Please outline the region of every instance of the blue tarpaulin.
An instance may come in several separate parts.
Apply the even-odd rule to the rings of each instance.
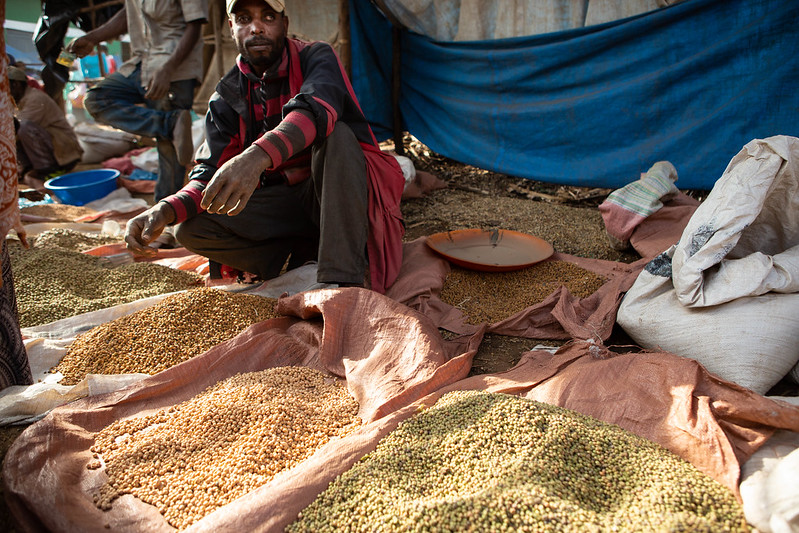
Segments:
[[[614,22],[555,33],[491,41],[439,42],[403,29],[401,36],[401,108],[403,128],[436,152],[458,161],[513,176],[568,185],[617,188],[636,180],[655,162],[666,159],[677,167],[679,189],[711,189],[733,156],[750,140],[778,135],[799,136],[799,2],[778,0],[688,0],[671,6]],[[391,81],[391,24],[368,0],[350,0],[353,85],[378,138],[392,137]]]

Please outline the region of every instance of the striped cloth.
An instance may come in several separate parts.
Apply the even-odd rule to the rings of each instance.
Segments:
[[[611,245],[617,249],[623,249],[629,246],[629,239],[634,230],[643,220],[663,207],[664,202],[677,195],[679,191],[674,183],[677,179],[677,172],[674,166],[668,161],[661,161],[654,164],[640,179],[612,192],[599,207]]]

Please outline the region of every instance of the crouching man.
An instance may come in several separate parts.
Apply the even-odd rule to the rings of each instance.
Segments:
[[[125,240],[131,252],[155,253],[148,245],[168,226],[175,223],[178,242],[193,252],[209,258],[212,273],[225,266],[266,279],[277,277],[286,264],[289,270],[310,261],[318,261],[318,282],[345,286],[368,286],[381,293],[395,281],[401,263],[403,226],[399,204],[405,180],[395,158],[380,151],[334,50],[324,42],[310,43],[286,37],[289,23],[282,0],[227,0],[228,23],[239,54],[235,65],[220,81],[210,101],[206,119],[206,141],[197,153],[197,164],[190,173],[188,185],[128,222]]]

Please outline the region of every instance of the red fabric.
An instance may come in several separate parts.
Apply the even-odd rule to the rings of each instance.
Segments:
[[[634,229],[630,237],[630,245],[644,258],[652,258],[665,251],[679,241],[686,226],[699,205],[698,201],[680,192],[674,199],[664,204],[662,208],[645,219]]]
[[[107,168],[119,170],[123,175],[130,175],[136,168],[132,161],[132,157],[140,155],[151,148],[148,147],[144,147],[142,148],[134,149],[119,157],[109,158],[102,163],[103,168]]]
[[[372,290],[383,293],[391,286],[398,276],[402,262],[402,239],[405,231],[399,206],[404,186],[404,179],[400,166],[394,157],[371,145],[361,143],[367,164],[369,234],[367,244]]]

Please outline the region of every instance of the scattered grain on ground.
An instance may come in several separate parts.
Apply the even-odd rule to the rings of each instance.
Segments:
[[[596,208],[576,207],[501,196],[486,196],[465,191],[444,189],[435,191],[423,198],[404,201],[401,207],[407,228],[405,236],[406,241],[440,232],[462,229],[508,229],[534,235],[551,243],[556,251],[578,256],[630,263],[640,258],[635,252],[624,252],[613,249],[610,245],[600,213]]]

